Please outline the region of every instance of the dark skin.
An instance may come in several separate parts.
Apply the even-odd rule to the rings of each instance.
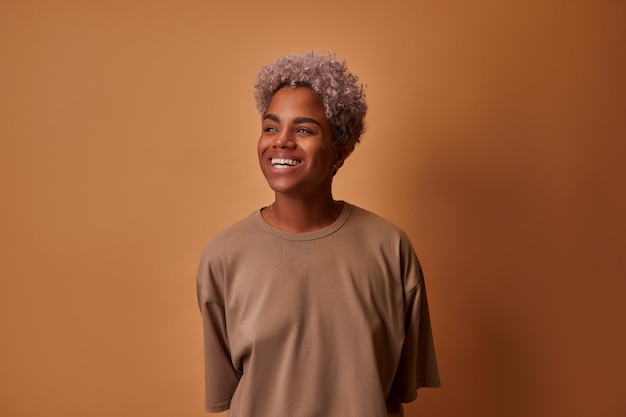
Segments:
[[[326,117],[322,101],[313,91],[306,87],[284,87],[275,93],[262,120],[262,131],[258,144],[259,162],[264,175],[275,194],[275,202],[269,207],[262,209],[262,216],[270,225],[285,231],[299,233],[315,231],[332,224],[340,214],[343,203],[333,199],[332,193],[333,165],[340,167],[348,154],[346,147],[334,147],[332,143],[332,129]]]

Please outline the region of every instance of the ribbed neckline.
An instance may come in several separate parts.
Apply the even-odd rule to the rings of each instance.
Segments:
[[[353,206],[350,204],[344,201],[342,211],[337,219],[333,223],[328,226],[318,230],[310,232],[299,233],[287,232],[274,227],[267,223],[262,216],[261,209],[254,212],[254,217],[258,225],[266,232],[282,239],[294,241],[308,241],[322,238],[334,233],[344,225],[348,219],[352,211]]]

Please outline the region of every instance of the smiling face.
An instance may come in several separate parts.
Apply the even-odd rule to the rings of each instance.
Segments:
[[[261,169],[270,186],[276,193],[307,198],[321,196],[330,196],[333,171],[333,164],[341,165],[345,156],[344,148],[333,148],[332,143],[332,131],[325,114],[323,103],[313,91],[305,87],[284,87],[275,93],[262,120],[262,130],[258,145],[258,153]]]

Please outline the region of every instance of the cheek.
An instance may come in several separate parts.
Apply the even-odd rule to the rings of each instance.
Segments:
[[[316,163],[316,165],[325,168],[331,166],[335,159],[334,157],[335,155],[334,151],[327,149],[317,149],[316,155],[314,159]]]
[[[267,141],[263,139],[265,138],[262,136],[261,136],[258,141],[257,144],[257,151],[260,156],[267,147]]]

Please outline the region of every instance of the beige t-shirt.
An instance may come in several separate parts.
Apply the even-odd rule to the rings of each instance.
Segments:
[[[230,408],[229,417],[378,417],[403,415],[401,403],[415,400],[419,386],[439,387],[425,288],[421,268],[408,238],[402,231],[382,218],[345,202],[341,216],[331,226],[309,233],[288,233],[269,226],[257,210],[209,242],[202,256],[198,274],[198,299],[203,319],[206,386],[206,410],[217,412]]]

